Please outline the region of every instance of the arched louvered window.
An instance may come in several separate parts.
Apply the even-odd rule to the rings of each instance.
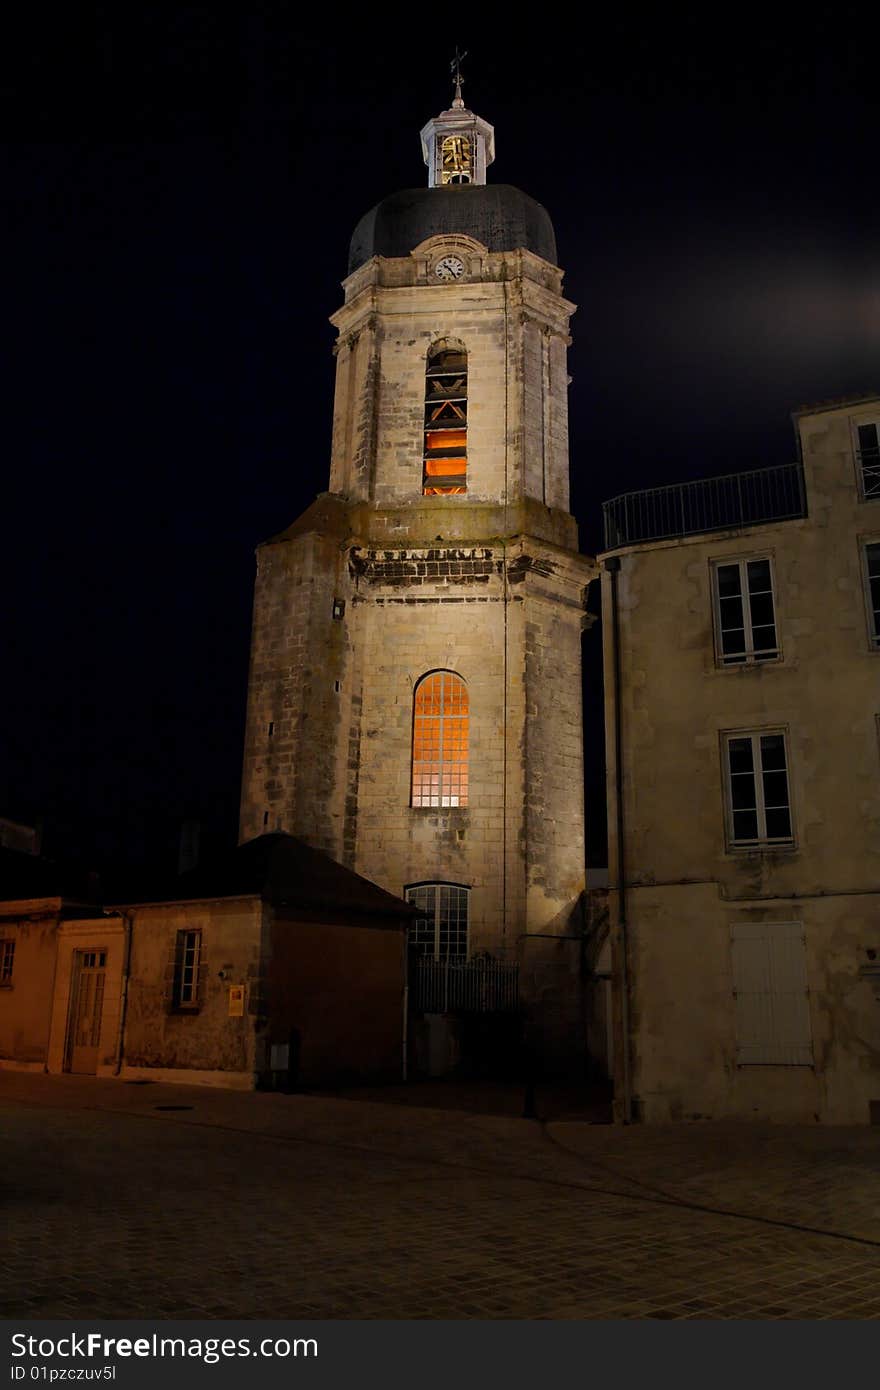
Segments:
[[[469,704],[467,687],[459,676],[449,671],[437,671],[423,677],[416,687],[414,703],[412,771],[412,807],[458,807],[467,805],[468,789],[468,758]]]
[[[424,436],[423,495],[463,494],[467,492],[467,353],[461,346],[444,341],[435,345],[427,355]]]
[[[441,185],[453,184],[457,185],[471,183],[473,175],[473,146],[469,137],[460,133],[443,137],[440,146],[440,177]]]

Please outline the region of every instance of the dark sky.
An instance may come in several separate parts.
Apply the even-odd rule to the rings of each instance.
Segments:
[[[293,4],[244,6],[31,6],[27,24],[4,34],[4,572],[0,814],[44,815],[54,849],[138,857],[170,844],[181,818],[199,818],[210,836],[235,838],[255,544],[286,526],[328,482],[332,377],[330,313],[340,304],[349,235],[360,214],[390,191],[425,182],[417,133],[427,118],[449,105],[448,62],[456,42],[469,49],[465,98],[496,127],[497,159],[489,180],[519,184],[553,215],[568,294],[578,305],[570,360],[573,505],[587,550],[601,547],[601,501],[624,490],[790,461],[794,451],[789,411],[803,403],[880,387],[880,316],[877,56],[856,9],[840,5],[791,29],[768,8],[753,25],[739,10],[703,26],[686,17],[588,19],[589,41],[571,39],[553,14],[544,48],[533,41],[537,22],[456,26],[436,13],[389,38],[393,15],[376,9],[346,28],[342,9],[326,32],[298,28]]]

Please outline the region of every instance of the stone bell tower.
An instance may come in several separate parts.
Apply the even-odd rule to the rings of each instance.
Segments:
[[[420,132],[429,187],[392,193],[364,216],[353,231],[343,305],[331,318],[338,332],[330,486],[297,521],[259,548],[240,826],[243,840],[275,828],[298,835],[392,892],[409,895],[423,910],[421,948],[441,958],[482,952],[522,961],[525,942],[568,938],[576,928],[585,875],[582,752],[581,642],[587,585],[598,571],[578,550],[576,523],[570,514],[566,353],[572,304],[564,298],[552,223],[543,208],[515,187],[485,184],[494,153],[494,129],[464,106],[458,81],[454,103]]]

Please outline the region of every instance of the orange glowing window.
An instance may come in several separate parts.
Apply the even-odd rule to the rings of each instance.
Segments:
[[[445,344],[439,344],[429,353],[426,374],[423,469],[423,495],[461,494],[467,492],[467,354],[459,348],[452,349]]]
[[[412,775],[412,807],[451,807],[467,805],[468,785],[468,757],[469,707],[467,687],[460,677],[450,671],[439,671],[424,677],[416,688],[414,706]]]

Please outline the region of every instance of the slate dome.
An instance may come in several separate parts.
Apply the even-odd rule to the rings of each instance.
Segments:
[[[374,256],[404,257],[423,241],[434,235],[458,234],[471,236],[496,252],[525,248],[556,266],[557,256],[555,235],[550,216],[541,205],[514,186],[474,184],[401,190],[384,199],[362,217],[355,228],[350,244],[348,270],[349,275]]]

